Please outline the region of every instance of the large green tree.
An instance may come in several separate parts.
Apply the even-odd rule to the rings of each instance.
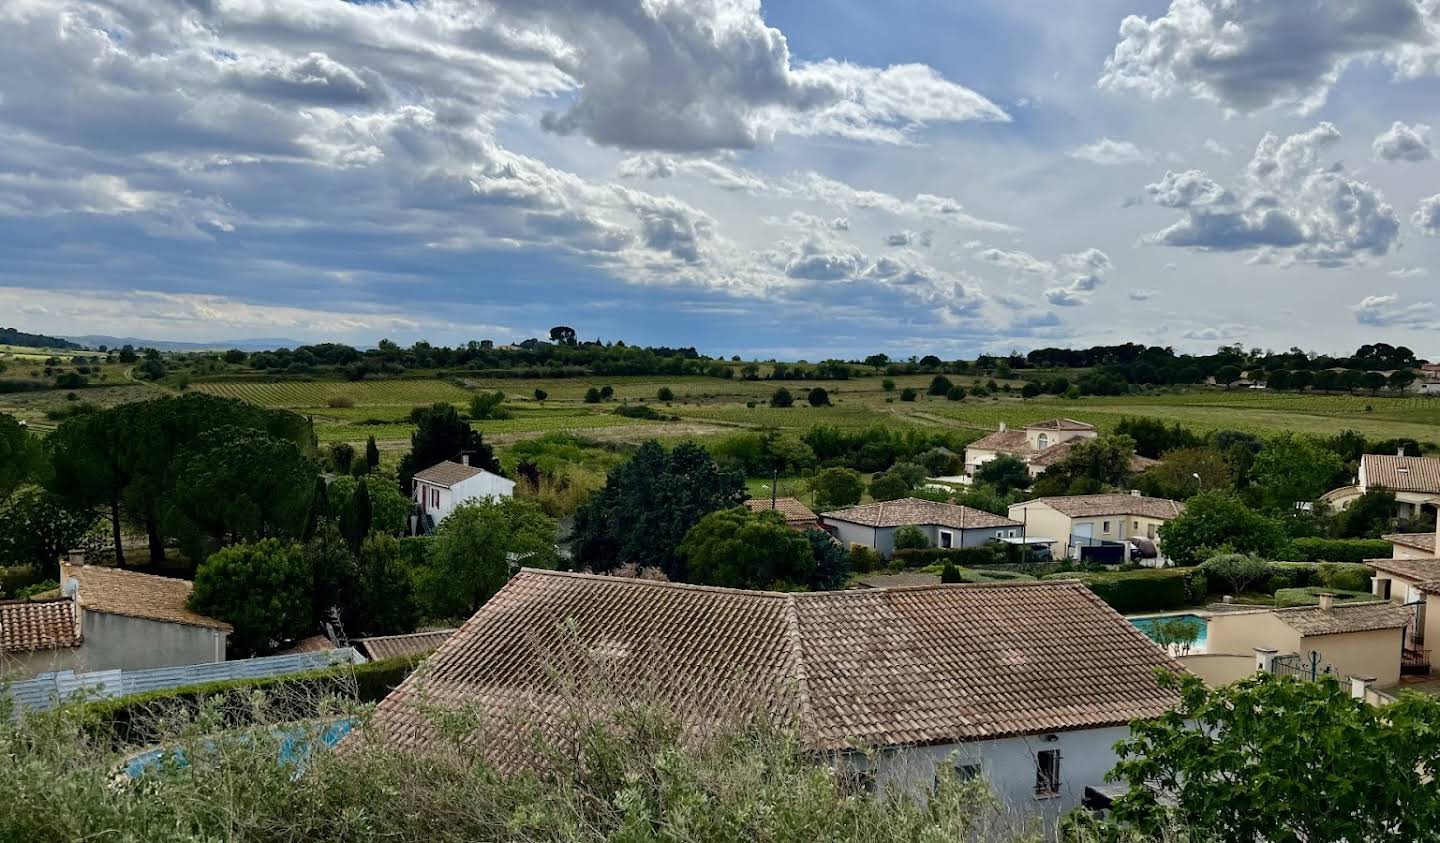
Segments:
[[[33,476],[42,464],[43,454],[39,441],[29,433],[28,429],[9,414],[0,414],[0,502],[4,501],[19,487]]]
[[[512,497],[484,499],[459,506],[442,521],[429,544],[424,565],[415,571],[416,594],[424,614],[433,619],[450,619],[468,617],[505,584],[520,567],[555,568],[559,561],[556,549],[556,523],[531,501]]]
[[[707,514],[687,534],[677,551],[686,561],[686,582],[747,589],[791,588],[808,585],[815,575],[816,561],[810,543],[803,534],[789,527],[781,515],[772,511],[752,512],[743,506]]]
[[[1125,485],[1131,474],[1131,463],[1135,447],[1135,441],[1128,436],[1116,434],[1078,441],[1064,458],[1044,471],[1035,482],[1033,489],[1039,496],[1090,494]]]
[[[817,511],[833,509],[859,503],[865,490],[864,482],[860,474],[852,469],[840,467],[823,469],[811,478],[810,485],[814,502]]]
[[[253,429],[224,427],[204,432],[174,458],[163,510],[165,534],[176,538],[191,560],[198,563],[210,550],[225,544],[268,538],[300,539],[307,525],[319,467],[293,443]]]
[[[723,470],[702,446],[684,442],[668,451],[653,440],[643,444],[630,460],[611,471],[604,487],[578,509],[572,534],[576,562],[595,570],[608,570],[631,561],[643,567],[660,567],[671,579],[684,580],[684,562],[675,552],[688,531],[707,514],[739,505],[746,497],[743,477],[739,472]]]
[[[1335,535],[1341,538],[1378,538],[1392,528],[1396,519],[1396,497],[1394,493],[1383,489],[1373,488],[1351,502],[1349,506],[1335,515]]]
[[[315,624],[312,603],[313,577],[301,545],[276,539],[266,539],[258,542],[233,545],[210,555],[198,568],[189,604],[194,611],[228,622],[235,628],[230,640],[231,651],[239,657],[268,653],[286,641],[310,634]]]
[[[462,454],[469,455],[470,465],[499,474],[501,469],[492,449],[451,404],[442,402],[416,411],[412,416],[417,427],[411,437],[411,449],[401,460],[397,470],[400,490],[408,497],[411,492],[412,479],[415,473],[441,462],[459,459]]]
[[[356,590],[349,607],[347,628],[352,635],[380,635],[401,634],[414,631],[419,618],[410,571],[405,564],[399,541],[392,535],[372,534],[361,545],[358,560]]]
[[[9,499],[0,503],[0,567],[27,565],[42,576],[53,577],[55,563],[69,550],[78,546],[96,519],[93,509],[78,506],[58,495],[35,486],[25,486],[16,491]]]
[[[1274,558],[1285,546],[1286,538],[1279,524],[1248,507],[1238,496],[1231,492],[1215,490],[1202,493],[1190,498],[1181,514],[1159,528],[1159,536],[1164,554],[1180,565],[1198,564],[1216,553],[1227,552],[1255,554],[1265,558]]]
[[[1262,508],[1279,513],[1291,513],[1296,503],[1312,501],[1344,481],[1344,465],[1340,456],[1309,437],[1286,433],[1267,441],[1250,468],[1250,483],[1254,499]]]
[[[1212,690],[1196,677],[1164,676],[1165,684],[1179,687],[1181,702],[1161,717],[1131,723],[1131,736],[1116,746],[1120,759],[1111,777],[1130,786],[1098,831],[1103,841],[1168,840],[1179,829],[1189,841],[1359,841],[1393,843],[1432,839],[1440,817],[1440,795],[1431,779],[1440,768],[1440,700],[1428,695],[1403,692],[1393,704],[1381,708],[1350,696],[1348,688],[1329,678],[1308,681],[1262,673]]]
[[[1134,485],[1147,495],[1183,501],[1204,490],[1234,490],[1238,469],[1227,454],[1211,446],[1199,446],[1168,451],[1162,462],[1149,468],[1135,478]]]
[[[974,479],[979,482],[991,486],[1001,495],[1006,495],[1013,491],[1029,488],[1033,480],[1025,462],[1016,457],[1007,454],[1003,454],[982,464],[976,469]]]

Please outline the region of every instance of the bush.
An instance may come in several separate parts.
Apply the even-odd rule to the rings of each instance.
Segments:
[[[584,395],[583,401],[590,404],[599,403],[603,400],[600,390],[594,387],[590,387]]]
[[[827,406],[831,405],[828,393],[824,388],[818,386],[811,389],[807,396],[807,400],[810,405],[814,407]]]
[[[1251,590],[1251,586],[1258,584],[1266,580],[1271,572],[1271,564],[1257,556],[1235,553],[1216,555],[1198,566],[1206,575],[1210,582],[1222,582],[1229,587],[1232,593],[1243,593]]]
[[[1381,558],[1389,558],[1392,549],[1388,542],[1378,539],[1342,539],[1310,538],[1295,538],[1285,554],[1290,561],[1352,563],[1361,563],[1368,559]]]
[[[1318,565],[1318,573],[1322,586],[1334,590],[1352,591],[1370,593],[1372,569],[1364,564],[1324,562]]]
[[[656,396],[657,400],[664,402],[674,401],[674,394],[671,388],[667,386],[662,386],[657,391]]]
[[[902,401],[909,402],[917,401],[918,393],[914,388],[907,387],[902,390],[900,397]]]
[[[1275,594],[1275,607],[1280,608],[1318,605],[1320,593],[1329,593],[1334,594],[1336,603],[1353,602],[1361,602],[1375,599],[1369,591],[1347,591],[1320,587],[1279,589]]]
[[[857,573],[869,573],[883,566],[884,562],[883,556],[875,549],[866,545],[856,543],[849,546],[847,557],[848,568]]]
[[[540,402],[544,402],[548,397],[548,393],[545,389],[537,388],[533,392],[534,399]]]
[[[1110,572],[1053,574],[1043,579],[1076,579],[1088,586],[1094,593],[1118,612],[1125,613],[1153,612],[1182,608],[1201,602],[1207,592],[1206,577],[1200,569],[1171,568]]]
[[[894,536],[894,547],[897,550],[930,548],[930,541],[924,532],[915,526],[906,525],[896,530]]]
[[[1005,560],[995,552],[998,545],[985,545],[972,547],[946,548],[921,547],[917,548],[899,548],[897,543],[897,548],[891,560],[902,563],[907,567],[924,567],[939,564],[952,564],[962,567],[976,567],[1001,563]]]
[[[674,418],[657,411],[651,406],[643,404],[627,404],[616,407],[612,412],[616,415],[628,418],[661,421]]]
[[[775,390],[770,399],[770,406],[778,408],[787,408],[793,405],[793,397],[789,390],[784,387],[780,387]]]
[[[946,399],[952,401],[962,401],[966,398],[967,392],[963,387],[957,386],[952,386],[945,394]]]
[[[333,396],[327,400],[327,406],[331,408],[352,408],[355,403],[352,397],[346,396]]]

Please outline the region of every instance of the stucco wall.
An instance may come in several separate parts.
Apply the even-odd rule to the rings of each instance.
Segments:
[[[847,548],[852,544],[859,544],[871,547],[876,547],[876,532],[873,528],[842,521],[825,520],[825,524],[833,529],[838,540]],[[889,550],[883,551],[888,554]]]
[[[84,645],[79,657],[84,670],[125,669],[140,669],[225,661],[224,634],[211,628],[161,622],[85,610],[83,614],[82,626]]]
[[[83,661],[83,647],[73,647],[45,651],[9,653],[0,654],[0,680],[19,680],[31,678],[41,673],[64,670],[75,670]]]
[[[1312,651],[1318,652],[1323,662],[1331,665],[1342,682],[1348,676],[1372,676],[1376,678],[1376,687],[1389,688],[1398,684],[1400,675],[1402,629],[1390,629],[1306,637],[1301,640],[1297,652],[1305,656]]]
[[[1068,558],[1069,552],[1070,518],[1042,504],[1030,503],[1013,504],[1009,509],[1008,516],[1013,520],[1021,522],[1024,526],[1019,530],[1023,535],[1055,540],[1050,549],[1056,559]]]
[[[1299,652],[1300,634],[1279,620],[1272,611],[1261,610],[1253,612],[1217,612],[1209,618],[1206,647],[1208,653],[1240,655],[1248,654],[1253,658],[1255,648],[1267,648],[1276,650],[1281,654]]]
[[[1257,671],[1257,662],[1254,652],[1246,654],[1208,653],[1179,656],[1178,660],[1191,672],[1198,676],[1210,687],[1218,687],[1229,684],[1252,675]]]
[[[857,767],[874,769],[877,789],[892,785],[916,796],[931,792],[938,766],[979,761],[982,775],[1007,809],[1021,815],[1042,815],[1052,822],[1062,814],[1078,806],[1086,786],[1104,784],[1104,776],[1116,763],[1113,745],[1129,735],[1129,728],[1116,727],[1055,733],[1053,741],[1046,741],[1042,735],[965,744],[890,750],[879,753],[873,758],[855,757]],[[1060,792],[1054,797],[1037,798],[1035,793],[1037,753],[1043,750],[1060,750]]]
[[[1392,544],[1392,558],[1399,559],[1425,559],[1434,558],[1433,556],[1419,549],[1399,544]]]

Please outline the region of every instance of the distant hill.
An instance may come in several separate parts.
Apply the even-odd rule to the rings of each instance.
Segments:
[[[216,340],[212,342],[187,342],[101,335],[84,335],[67,338],[90,348],[96,348],[101,345],[111,349],[118,348],[128,344],[136,348],[153,348],[160,351],[178,352],[237,349],[249,352],[271,350],[279,348],[295,348],[307,343],[298,340],[286,338],[251,338],[228,340]]]
[[[79,350],[81,346],[69,340],[50,336],[26,333],[14,328],[0,327],[0,344],[39,348],[74,349]]]

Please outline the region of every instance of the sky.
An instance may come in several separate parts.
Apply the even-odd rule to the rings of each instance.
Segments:
[[[1341,352],[1382,340],[1440,360],[1440,0],[1088,0],[1084,3],[992,0],[488,0],[4,0],[0,5],[0,325],[59,335],[101,334],[209,342],[257,336],[340,342],[520,340],[565,323],[585,338],[699,347],[705,353],[779,359],[936,354],[948,358],[1042,347],[1139,342],[1204,353],[1220,345]]]

